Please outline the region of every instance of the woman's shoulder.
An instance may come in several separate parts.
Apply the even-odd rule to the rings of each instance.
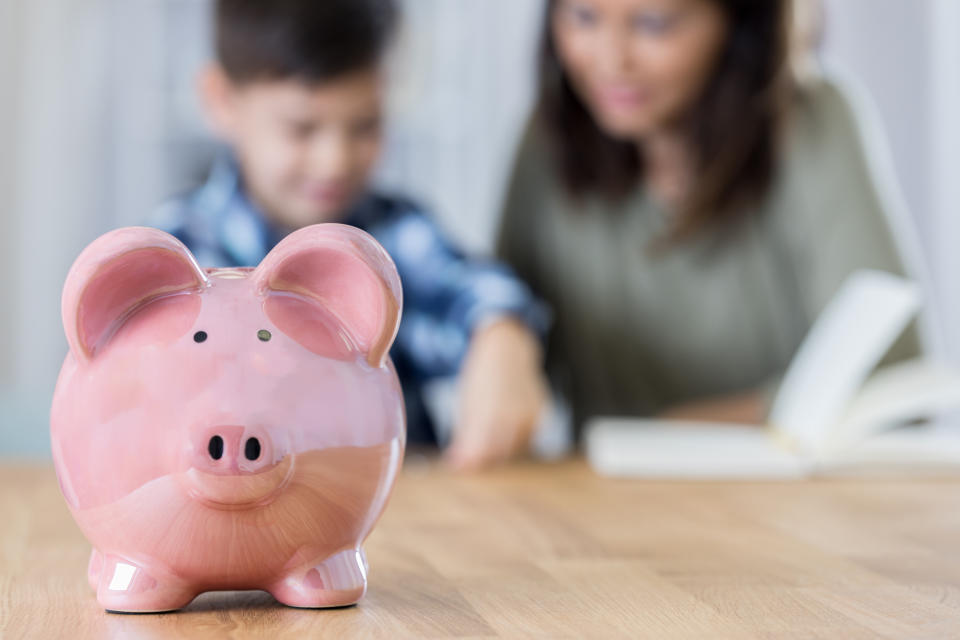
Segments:
[[[527,116],[521,127],[514,153],[514,171],[523,173],[528,179],[536,179],[542,182],[550,177],[552,158],[549,135],[542,121],[535,110]]]
[[[873,157],[877,156],[883,144],[884,135],[870,103],[862,89],[849,79],[835,73],[805,79],[798,85],[782,139],[776,192],[782,197],[805,201],[808,205],[823,204],[814,202],[821,198],[854,197],[860,192],[871,189],[874,178]]]
[[[788,236],[800,236],[805,229],[813,237],[820,237],[824,230],[840,225],[879,228],[885,225],[889,206],[885,196],[895,178],[883,165],[887,153],[885,137],[872,104],[857,83],[837,71],[804,80],[799,86],[783,140],[779,168],[770,203],[771,219],[789,231]]]
[[[548,218],[559,220],[569,216],[584,218],[581,214],[588,211],[600,214],[618,213],[635,210],[638,205],[645,202],[643,188],[639,185],[624,197],[611,199],[595,190],[574,194],[563,178],[559,159],[560,149],[557,138],[558,133],[552,130],[535,110],[528,116],[520,130],[514,150],[507,191],[508,203],[523,200],[525,210],[542,211]]]
[[[539,218],[544,209],[550,208],[563,200],[562,196],[563,192],[556,174],[555,159],[551,151],[551,140],[540,119],[532,112],[523,123],[513,149],[511,166],[503,199],[503,213],[506,217],[511,214],[519,214],[528,220]]]
[[[798,83],[784,138],[784,160],[790,165],[800,165],[809,171],[830,172],[838,168],[864,165],[871,150],[884,141],[884,135],[873,105],[865,90],[854,79],[837,70],[806,78]]]

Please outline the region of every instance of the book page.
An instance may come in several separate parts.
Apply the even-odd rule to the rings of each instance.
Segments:
[[[918,419],[935,417],[947,411],[960,408],[960,372],[947,364],[921,359],[916,359],[898,363],[882,368],[869,378],[846,409],[839,425],[824,441],[818,452],[818,457],[834,457],[841,456],[876,434]],[[905,429],[906,434],[923,433],[915,429]],[[953,435],[960,443],[960,432]]]
[[[807,451],[814,451],[820,448],[865,380],[920,308],[919,289],[915,283],[888,273],[871,270],[860,270],[851,275],[815,322],[787,370],[771,411],[769,423]]]
[[[585,436],[587,458],[594,470],[601,474],[646,477],[705,479],[714,478],[801,477],[811,468],[808,460],[790,451],[767,430],[757,426],[620,418],[596,418],[587,422]]]

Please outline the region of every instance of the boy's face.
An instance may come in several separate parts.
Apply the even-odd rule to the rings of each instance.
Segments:
[[[208,112],[217,130],[233,148],[239,162],[246,189],[253,200],[275,222],[294,228],[316,223],[341,220],[365,186],[379,155],[382,140],[381,117],[383,83],[380,69],[360,70],[314,86],[292,79],[256,81],[238,85],[230,81],[220,69],[212,68],[204,78],[203,92]]]

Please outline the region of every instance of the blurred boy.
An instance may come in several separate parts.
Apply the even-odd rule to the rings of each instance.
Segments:
[[[404,313],[392,354],[405,391],[410,441],[434,440],[422,400],[422,385],[430,379],[460,373],[458,423],[446,456],[456,467],[474,468],[501,461],[525,449],[547,395],[541,372],[539,335],[546,331],[547,313],[506,267],[491,261],[467,258],[443,237],[434,223],[411,202],[371,192],[368,183],[382,145],[381,123],[384,85],[381,61],[397,16],[390,0],[220,0],[216,7],[216,61],[201,77],[200,90],[210,124],[232,151],[214,167],[205,186],[162,207],[153,223],[179,237],[205,266],[255,266],[286,233],[303,226],[323,222],[340,222],[357,226],[373,235],[395,260],[404,290]]]

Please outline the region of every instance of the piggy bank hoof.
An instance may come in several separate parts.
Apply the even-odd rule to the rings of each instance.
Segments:
[[[363,550],[349,549],[333,555],[318,563],[312,563],[301,567],[286,576],[268,589],[277,601],[288,606],[302,608],[328,608],[349,606],[357,603],[365,594],[367,582],[367,564]]]
[[[183,585],[168,579],[158,579],[151,575],[143,568],[128,560],[107,554],[101,554],[95,550],[91,557],[89,573],[91,584],[95,584],[98,602],[109,612],[126,613],[145,613],[170,611],[182,608],[191,602],[197,593]]]

